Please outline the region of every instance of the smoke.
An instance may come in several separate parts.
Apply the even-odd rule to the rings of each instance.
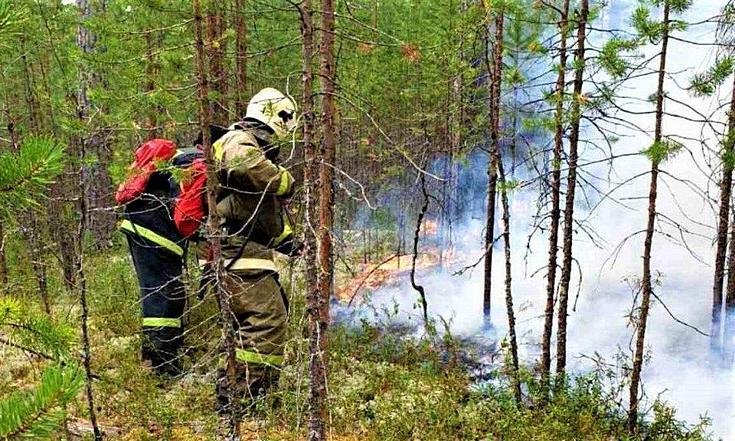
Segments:
[[[712,418],[712,431],[724,439],[735,439],[735,371],[709,361],[709,339],[670,317],[709,333],[715,215],[712,202],[701,190],[717,191],[709,178],[708,157],[699,141],[716,150],[717,135],[699,122],[671,116],[664,120],[664,132],[685,144],[687,150],[663,165],[659,185],[657,234],[654,238],[652,267],[658,284],[646,335],[650,358],[643,370],[644,390],[647,402],[659,397],[676,407],[678,417],[695,424],[703,414]],[[646,172],[651,165],[643,155],[616,159],[611,170],[605,162],[583,169],[584,191],[579,191],[575,215],[593,235],[592,239],[580,229],[574,236],[574,255],[577,260],[573,276],[574,289],[580,288],[576,310],[570,311],[568,335],[569,370],[582,373],[595,367],[588,357],[598,353],[611,362],[619,352],[630,354],[632,330],[628,325],[636,283],[642,269],[643,231],[645,227],[649,175],[629,179]],[[483,244],[484,228],[482,217],[467,210],[462,220],[454,225],[454,247],[458,258],[445,269],[419,272],[418,281],[425,287],[431,317],[448,319],[452,333],[470,337],[482,332]],[[549,238],[537,231],[527,244],[538,199],[538,187],[528,186],[510,193],[512,224],[513,288],[521,357],[529,365],[538,359],[545,300],[545,269]],[[675,101],[685,102],[705,116],[714,113],[724,122],[724,111],[715,112],[731,91],[723,89],[715,99],[695,99],[678,87],[715,60],[714,51],[673,40],[670,44],[668,94],[666,112],[700,120],[696,113]],[[399,312],[394,320],[421,323],[416,294],[406,279],[372,294],[370,301],[373,309]],[[494,249],[492,320],[499,338],[506,334],[502,241]],[[653,136],[611,125],[605,128],[620,134],[620,141],[613,146],[615,155],[640,152],[650,145]],[[606,28],[625,28],[633,1],[613,2],[613,6],[600,20]],[[581,163],[594,162],[608,154],[595,146],[602,138],[588,127],[581,150]],[[628,82],[621,94],[644,98],[655,92],[655,76],[650,76]],[[467,161],[458,182],[473,181],[484,173],[483,154],[477,153]],[[698,2],[686,19],[692,23],[716,15],[721,2]],[[712,23],[689,27],[682,37],[692,41],[713,41],[715,29]],[[654,115],[635,116],[635,124],[653,134]],[[622,106],[628,110],[651,110],[652,105],[632,100]],[[473,199],[484,200],[484,185],[472,185]],[[478,261],[477,267],[457,276],[456,271]],[[643,55],[654,56],[658,49],[650,46]],[[370,310],[362,308],[357,315],[371,316]],[[614,188],[618,188],[609,199],[602,196]],[[404,207],[391,207],[398,212]]]

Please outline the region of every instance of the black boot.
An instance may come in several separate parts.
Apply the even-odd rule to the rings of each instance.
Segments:
[[[181,376],[183,372],[180,350],[183,339],[181,333],[180,328],[143,328],[143,343],[141,353],[143,362],[149,363],[154,372],[158,375],[175,378]]]
[[[235,383],[230,387],[225,368],[217,369],[216,391],[217,409],[218,414],[222,416],[229,415],[230,411],[235,411],[240,418],[247,415],[255,415],[258,404],[263,401],[274,382],[274,377],[277,381],[277,373],[273,373],[271,368],[252,364],[237,363],[235,370]],[[230,403],[228,392],[233,397],[234,407]]]

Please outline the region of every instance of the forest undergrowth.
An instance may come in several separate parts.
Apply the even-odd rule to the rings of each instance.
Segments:
[[[505,368],[509,360],[504,341],[497,342],[497,355],[489,373],[478,380],[474,369],[483,364],[483,347],[432,327],[420,336],[412,327],[365,320],[334,322],[329,335],[329,397],[330,440],[447,440],[451,439],[528,440],[709,440],[707,420],[693,426],[676,419],[675,410],[654,399],[637,438],[628,438],[623,396],[608,385],[617,374],[609,368],[572,375],[564,381],[556,380],[556,393],[546,406],[537,405],[540,383],[531,366],[525,366],[521,376],[526,406],[517,406]],[[121,244],[102,254],[90,256],[90,326],[94,383],[101,399],[97,404],[99,425],[109,440],[216,440],[217,415],[214,411],[213,375],[217,364],[218,327],[215,301],[211,296],[201,301],[190,293],[189,332],[186,337],[185,375],[177,380],[160,380],[139,363],[137,290],[131,263]],[[308,402],[308,373],[303,288],[301,280],[283,280],[291,297],[290,337],[278,391],[252,409],[242,426],[243,439],[284,440],[305,439]],[[44,352],[42,339],[27,344],[38,349],[37,355],[5,346],[0,367],[0,396],[27,391],[54,365],[66,366],[61,354]],[[46,347],[66,347],[73,354],[78,344],[73,330],[79,307],[57,278],[47,282],[55,300],[46,338],[59,337]],[[14,308],[27,311],[38,309],[34,278],[18,243],[7,244],[12,268],[19,269],[10,275],[11,296],[3,298],[1,318]],[[78,393],[65,404],[70,419],[55,439],[93,439],[78,375]],[[39,413],[58,412],[63,400],[39,409]],[[189,274],[191,292],[195,292],[196,271]]]

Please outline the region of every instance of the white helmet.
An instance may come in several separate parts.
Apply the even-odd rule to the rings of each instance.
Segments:
[[[264,88],[253,96],[248,104],[245,117],[259,121],[269,126],[279,138],[287,134],[295,127],[297,106],[292,97],[285,95],[281,92],[273,88]]]

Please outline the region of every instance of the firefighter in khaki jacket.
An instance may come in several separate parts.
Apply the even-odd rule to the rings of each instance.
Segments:
[[[294,179],[286,169],[277,164],[278,152],[277,140],[285,138],[295,125],[296,107],[294,100],[275,89],[267,88],[254,95],[249,103],[244,120],[230,126],[228,132],[213,143],[213,152],[220,169],[221,190],[218,196],[217,210],[222,219],[224,238],[222,242],[222,256],[225,270],[224,287],[230,298],[236,332],[236,384],[229,385],[223,368],[218,371],[217,388],[218,411],[225,412],[228,408],[226,387],[231,386],[234,397],[241,403],[253,403],[254,399],[265,394],[277,381],[282,362],[287,329],[288,300],[279,282],[274,259],[274,250],[287,255],[298,254],[288,216],[282,202],[293,194]],[[200,263],[206,263],[209,258],[206,246],[199,246]]]

